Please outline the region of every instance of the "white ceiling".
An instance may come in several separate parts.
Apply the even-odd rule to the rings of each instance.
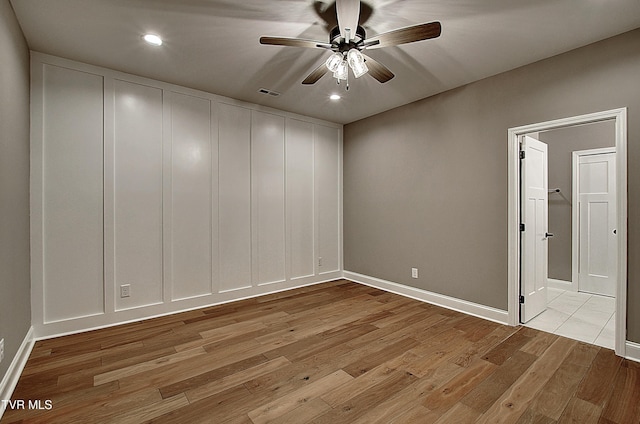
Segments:
[[[367,0],[374,13],[365,25],[368,36],[423,22],[441,21],[443,34],[437,39],[367,51],[369,55],[392,70],[397,76],[385,85],[368,76],[352,81],[348,93],[328,73],[316,85],[304,86],[300,82],[330,55],[326,50],[260,45],[258,40],[261,35],[295,37],[328,41],[327,29],[313,7],[313,0],[11,0],[30,49],[276,108],[340,123],[348,123],[462,85],[640,27],[640,0]],[[140,38],[146,31],[162,35],[165,43],[162,47],[149,47]],[[283,93],[278,98],[258,93],[260,87]],[[327,99],[335,91],[344,97],[338,102]]]

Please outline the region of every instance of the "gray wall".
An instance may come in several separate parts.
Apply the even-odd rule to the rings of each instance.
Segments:
[[[0,0],[0,338],[5,338],[5,359],[0,365],[0,381],[5,374],[11,362],[30,327],[31,317],[30,302],[29,221],[29,51],[8,0]]]
[[[554,237],[549,239],[548,277],[555,279],[570,282],[572,277],[572,152],[583,150],[615,146],[615,120],[608,121],[553,130],[540,133],[538,139],[548,144],[548,173],[549,189],[560,188],[560,193],[550,193],[548,200],[549,207],[548,220],[549,232],[553,233]]]
[[[628,339],[640,342],[640,288],[640,48],[640,29],[631,32],[453,90],[347,125],[344,130],[344,237],[345,269],[505,310],[507,305],[507,128],[628,106],[628,170],[629,232]],[[419,267],[420,279],[411,279],[410,267]]]

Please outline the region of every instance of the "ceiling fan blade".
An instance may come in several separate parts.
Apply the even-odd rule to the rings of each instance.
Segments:
[[[283,37],[274,37],[264,36],[260,38],[260,44],[270,45],[287,46],[309,48],[314,48],[331,49],[331,44],[326,43],[317,41],[297,38]]]
[[[369,74],[374,78],[381,83],[385,83],[392,79],[395,75],[385,66],[368,56],[363,54],[367,66],[369,70]]]
[[[306,77],[302,82],[302,84],[307,85],[315,84],[317,81],[329,71],[324,62],[319,66]]]
[[[331,3],[330,5],[326,5],[323,1],[317,0],[312,4],[316,13],[326,24],[327,28],[331,29],[332,28],[338,25],[336,13],[336,6],[335,2]]]
[[[378,48],[403,44],[439,37],[441,33],[441,23],[436,21],[436,22],[425,23],[399,29],[376,35],[364,41],[364,45],[368,48]]]
[[[369,4],[361,2],[360,5],[360,13],[359,18],[358,25],[363,26],[364,26],[366,22],[370,19],[373,14],[373,9]]]
[[[337,18],[341,34],[347,40],[346,31],[349,30],[349,39],[353,39],[356,35],[356,31],[358,26],[360,11],[360,0],[336,0],[336,8]]]
[[[313,7],[316,13],[326,24],[327,29],[331,29],[334,27],[338,26],[337,18],[336,5],[335,1],[327,5],[324,1],[318,0],[314,0]],[[360,9],[358,25],[363,27],[368,20],[369,20],[373,13],[373,8],[368,4],[364,2],[360,2]]]

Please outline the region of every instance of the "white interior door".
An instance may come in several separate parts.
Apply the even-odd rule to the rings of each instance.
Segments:
[[[616,221],[616,186],[615,153],[604,153],[577,157],[577,175],[576,175],[578,199],[579,256],[578,269],[578,280],[579,290],[609,296],[616,296],[617,260]]]
[[[524,136],[521,149],[525,155],[521,162],[521,182],[522,188],[521,203],[521,221],[525,228],[521,233],[521,282],[520,319],[524,324],[545,310],[547,305],[547,300],[548,236],[548,161],[547,144],[528,136]]]

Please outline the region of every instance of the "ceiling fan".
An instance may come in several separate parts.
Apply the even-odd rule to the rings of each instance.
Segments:
[[[307,85],[315,83],[328,72],[332,72],[338,83],[344,79],[347,83],[346,87],[348,90],[349,67],[356,78],[368,73],[380,83],[386,83],[395,76],[387,67],[362,52],[366,49],[372,49],[398,45],[439,37],[441,33],[441,25],[438,21],[419,24],[379,34],[367,39],[365,29],[358,22],[362,20],[360,0],[336,0],[335,5],[337,25],[329,31],[329,43],[298,38],[264,36],[260,38],[260,44],[324,49],[334,52],[327,60],[313,71],[301,83]],[[372,9],[364,4],[364,14],[370,15]],[[317,1],[314,5],[317,10]]]

